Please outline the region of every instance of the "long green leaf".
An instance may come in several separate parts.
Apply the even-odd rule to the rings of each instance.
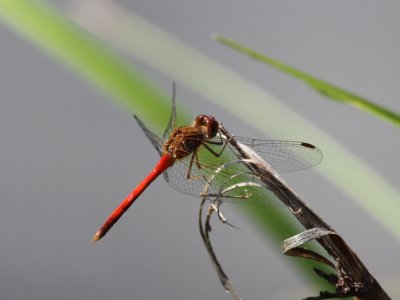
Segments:
[[[165,124],[167,116],[166,112],[170,110],[170,105],[157,89],[149,84],[147,79],[136,71],[126,62],[116,56],[100,43],[91,37],[64,17],[37,1],[26,0],[10,1],[1,0],[0,5],[0,20],[18,31],[27,38],[44,49],[76,72],[81,74],[92,83],[108,92],[114,100],[127,107],[145,119],[151,120],[151,124],[156,125],[160,128]]]
[[[261,61],[277,69],[301,80],[305,82],[318,92],[323,95],[333,100],[349,104],[355,107],[370,113],[384,120],[392,123],[400,127],[400,114],[392,111],[360,96],[339,87],[325,81],[319,79],[309,74],[287,65],[277,60],[255,51],[232,40],[220,35],[216,35],[215,39],[230,48],[247,55],[254,59]]]

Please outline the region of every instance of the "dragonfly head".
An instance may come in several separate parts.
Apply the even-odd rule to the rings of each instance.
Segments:
[[[207,134],[207,138],[212,139],[210,138],[214,138],[217,135],[218,131],[219,125],[218,121],[212,116],[202,115],[198,115],[200,116],[197,116],[194,123],[194,127],[201,127],[201,126],[205,127]]]

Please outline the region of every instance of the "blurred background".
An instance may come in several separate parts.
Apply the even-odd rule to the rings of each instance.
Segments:
[[[198,231],[197,216],[199,200],[176,192],[161,178],[154,182],[106,237],[94,246],[89,240],[111,211],[154,166],[158,156],[132,117],[132,112],[112,102],[112,97],[90,83],[4,24],[0,22],[0,241],[0,298],[8,299],[228,299],[210,263]],[[390,184],[398,187],[400,138],[397,127],[351,107],[326,100],[302,83],[222,46],[210,38],[212,33],[219,32],[282,61],[370,99],[395,111],[400,111],[398,92],[400,73],[400,36],[400,4],[392,1],[252,1],[114,0],[111,7],[136,14],[271,94],[342,144],[371,167]],[[236,210],[226,207],[225,215],[239,230],[214,222],[212,238],[224,268],[244,299],[297,299],[318,294],[319,290],[290,265],[291,258],[282,256],[278,242],[265,239],[251,222]],[[391,296],[396,299],[400,294],[396,285],[400,276],[398,254],[400,250],[399,239],[380,222],[311,169],[284,175],[287,182],[345,239]],[[172,92],[172,81],[177,80],[177,105],[193,117],[199,114],[214,114],[233,134],[261,138],[269,138],[246,124],[224,107],[210,102],[176,78],[167,75],[137,58],[109,45],[111,49],[128,61],[168,98]],[[73,20],[90,21],[88,11],[100,11],[104,19],[111,1],[61,1],[47,1],[55,9]],[[303,140],[317,145],[325,154],[324,160],[341,166],[342,161],[329,155],[325,145],[307,134],[295,132],[278,137],[287,140]],[[274,119],[274,114],[265,109],[265,119]],[[276,120],[290,125],[291,118]],[[227,86],[235,94],[235,85]],[[203,74],[212,79],[214,74]],[[168,111],[163,122],[167,123]]]

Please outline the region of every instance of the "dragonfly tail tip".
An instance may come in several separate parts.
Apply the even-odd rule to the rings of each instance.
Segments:
[[[92,243],[96,243],[97,241],[101,239],[101,234],[99,230],[98,232],[95,232],[97,233],[93,236],[92,241]]]

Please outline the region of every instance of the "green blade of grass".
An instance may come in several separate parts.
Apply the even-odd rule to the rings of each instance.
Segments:
[[[87,34],[64,17],[40,2],[28,0],[8,1],[1,0],[0,5],[0,20],[18,31],[25,37],[64,63],[68,67],[111,95],[112,99],[133,111],[144,119],[151,120],[152,125],[161,128],[165,125],[170,105],[158,90],[150,85],[144,76],[134,71],[133,66],[118,58],[103,45]]]
[[[251,49],[232,40],[220,35],[215,35],[216,40],[234,50],[247,55],[252,58],[260,61],[303,81],[321,94],[333,100],[349,104],[355,107],[370,113],[384,120],[392,123],[400,127],[400,114],[392,111],[371,101],[357,95],[327,82],[319,79],[309,74],[294,68]]]

